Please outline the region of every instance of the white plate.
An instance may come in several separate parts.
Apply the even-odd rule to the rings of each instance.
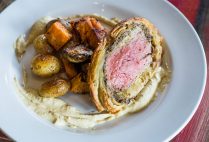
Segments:
[[[69,1],[65,0],[53,1],[48,0],[24,1],[19,0],[10,5],[4,12],[0,14],[0,33],[1,41],[0,64],[1,67],[0,72],[1,76],[0,85],[0,127],[13,138],[17,141],[26,142],[31,142],[48,141],[52,142],[61,141],[61,142],[74,141],[78,142],[83,141],[99,142],[116,141],[135,141],[150,142],[167,141],[174,137],[189,121],[197,108],[200,102],[203,93],[206,80],[206,63],[204,51],[200,40],[190,23],[186,19],[180,12],[167,1],[159,0],[124,0],[118,1],[104,0],[91,0],[87,1],[79,0],[73,0]],[[30,26],[39,18],[45,16],[66,16],[80,13],[95,13],[109,17],[117,17],[126,18],[134,16],[141,16],[146,18],[153,22],[165,38],[169,48],[172,58],[172,79],[170,84],[164,95],[160,95],[154,103],[144,111],[135,115],[127,117],[123,120],[119,120],[120,124],[115,123],[112,127],[98,132],[88,133],[77,133],[60,129],[53,127],[44,121],[38,118],[34,113],[30,113],[26,106],[22,103],[18,96],[18,92],[14,85],[14,77],[19,75],[21,70],[15,58],[13,44],[18,35],[25,33]]]

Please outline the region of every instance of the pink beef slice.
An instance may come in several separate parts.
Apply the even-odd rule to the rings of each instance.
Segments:
[[[135,38],[133,39],[129,42],[121,47],[120,47],[115,50],[114,50],[108,55],[106,59],[105,70],[106,80],[108,87],[115,90],[115,91],[119,90],[118,91],[126,89],[133,83],[139,73],[143,72],[151,63],[152,62],[152,58],[150,54],[151,52],[151,43],[147,41],[147,40],[144,35],[140,34]]]

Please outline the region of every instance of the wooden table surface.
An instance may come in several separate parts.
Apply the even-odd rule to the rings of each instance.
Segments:
[[[170,2],[174,4],[178,9],[184,13],[184,14],[189,20],[193,25],[198,33],[202,41],[204,46],[207,59],[207,62],[209,62],[209,0],[170,0]],[[209,142],[209,77],[207,77],[207,81],[205,90],[203,98],[198,109],[193,117],[186,127],[171,141],[174,142]],[[0,0],[0,11],[7,7],[6,6],[10,4],[13,0]],[[0,131],[0,142],[8,142],[12,141],[11,139],[6,136],[3,132],[4,131]],[[209,68],[207,68],[207,71],[209,71]]]

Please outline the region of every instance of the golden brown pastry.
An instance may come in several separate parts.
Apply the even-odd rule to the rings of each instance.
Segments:
[[[90,93],[93,101],[99,111],[105,111],[111,113],[117,113],[125,107],[132,103],[140,92],[152,77],[155,73],[155,69],[160,65],[161,61],[162,51],[162,47],[161,45],[162,39],[154,25],[147,20],[143,18],[131,18],[120,23],[110,32],[109,36],[102,41],[99,46],[95,51],[93,55],[89,71],[88,81],[90,85]]]

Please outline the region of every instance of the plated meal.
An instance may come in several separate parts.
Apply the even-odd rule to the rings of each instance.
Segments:
[[[166,56],[166,48],[163,44],[164,40],[155,26],[149,20],[139,17],[135,17],[127,19],[109,18],[96,15],[74,15],[76,16],[62,18],[44,17],[34,23],[29,32],[18,37],[15,45],[16,55],[19,62],[22,67],[22,78],[23,82],[21,85],[17,83],[17,87],[22,92],[20,96],[26,105],[40,116],[58,126],[76,128],[93,128],[98,125],[118,118],[125,115],[137,112],[147,107],[150,103],[156,99],[157,93],[163,90],[170,79],[171,74]],[[97,110],[97,111],[85,113],[73,106],[60,99],[64,95],[87,95]],[[30,68],[30,72],[26,71],[27,66],[22,62],[22,58],[30,52],[29,48],[33,48],[35,52],[34,56],[31,56]],[[30,82],[32,76],[43,83],[33,86]]]

